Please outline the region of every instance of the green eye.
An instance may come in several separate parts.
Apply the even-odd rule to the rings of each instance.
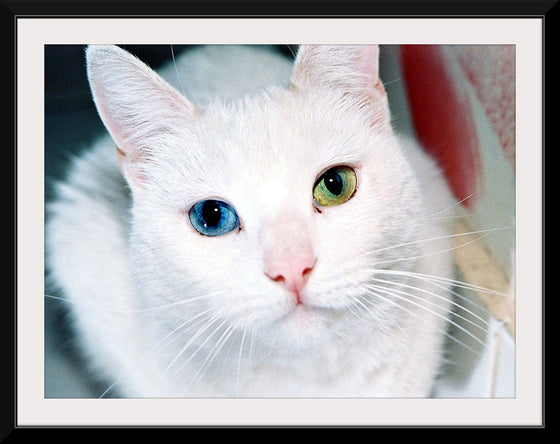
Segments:
[[[317,204],[321,206],[331,206],[341,204],[349,200],[355,193],[357,181],[355,171],[351,168],[347,166],[335,166],[323,173],[316,182],[313,189],[313,196]]]

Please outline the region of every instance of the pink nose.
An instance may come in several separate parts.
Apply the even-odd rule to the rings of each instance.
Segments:
[[[287,289],[295,294],[297,299],[298,304],[302,304],[301,293],[316,262],[316,258],[311,254],[304,254],[299,256],[286,258],[275,258],[268,262],[265,273],[270,279],[281,284]]]

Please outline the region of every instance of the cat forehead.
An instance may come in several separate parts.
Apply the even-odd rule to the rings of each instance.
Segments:
[[[231,163],[240,163],[279,168],[283,166],[289,167],[306,166],[310,161],[314,166],[323,164],[327,166],[337,161],[342,162],[351,161],[364,156],[367,152],[372,141],[374,134],[354,110],[346,109],[344,105],[328,97],[306,96],[282,91],[274,92],[248,98],[231,104],[217,104],[208,108],[204,113],[200,123],[200,130],[205,133],[199,140],[208,144],[204,149],[211,161],[215,160],[215,155],[221,156]]]
[[[331,166],[343,164],[357,165],[371,160],[383,145],[382,136],[377,134],[356,113],[355,109],[347,108],[328,97],[305,96],[283,91],[273,91],[262,95],[247,97],[239,101],[226,104],[218,102],[211,105],[202,111],[198,121],[184,127],[184,135],[176,140],[174,154],[162,156],[163,164],[158,170],[159,184],[164,183],[167,196],[190,202],[211,197],[235,201],[241,198],[265,199],[274,196],[282,197],[288,200],[303,196],[322,172]]]

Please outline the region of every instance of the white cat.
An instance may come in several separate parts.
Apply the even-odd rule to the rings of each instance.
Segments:
[[[428,217],[453,205],[453,199],[436,165],[419,147],[396,136],[391,127],[387,96],[378,75],[378,46],[301,46],[286,83],[233,99],[233,88],[243,93],[267,79],[277,80],[284,62],[271,62],[259,47],[201,48],[188,57],[195,62],[179,81],[194,104],[136,58],[116,46],[93,46],[87,49],[88,75],[97,109],[110,134],[75,161],[52,206],[46,230],[48,267],[63,296],[68,299],[77,336],[94,374],[125,397],[428,397],[440,366],[450,304],[446,287],[416,278],[421,274],[452,278],[448,219]],[[244,75],[235,75],[235,63],[244,67]]]

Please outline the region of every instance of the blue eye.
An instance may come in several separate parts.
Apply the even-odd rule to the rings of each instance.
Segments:
[[[189,216],[192,226],[200,233],[207,236],[218,236],[223,235],[239,227],[239,219],[233,207],[225,202],[216,200],[204,200],[193,205],[189,212]]]

